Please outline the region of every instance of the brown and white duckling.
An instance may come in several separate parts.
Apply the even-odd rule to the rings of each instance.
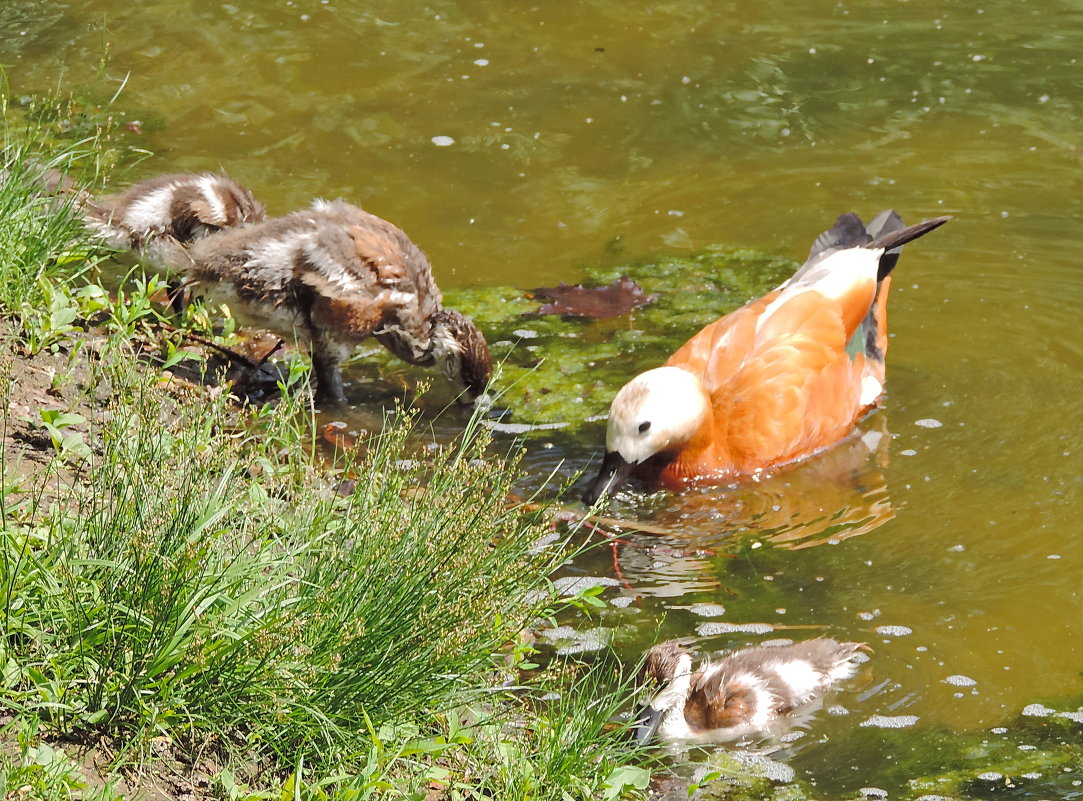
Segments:
[[[107,247],[119,251],[128,251],[144,259],[154,268],[167,271],[177,271],[190,260],[186,249],[198,239],[225,229],[261,222],[265,217],[265,210],[249,190],[224,175],[206,174],[168,174],[141,181],[120,193],[96,198],[84,195],[76,199],[87,227],[99,236]]]
[[[850,677],[856,672],[855,654],[868,647],[861,643],[819,638],[783,646],[756,646],[737,651],[715,662],[705,661],[698,671],[692,672],[692,657],[675,641],[666,641],[651,648],[646,655],[641,674],[644,680],[655,682],[661,688],[638,713],[634,735],[637,742],[644,744],[655,738],[680,741],[722,742],[753,734],[767,733],[775,721],[822,696],[834,683]]]
[[[340,403],[346,399],[340,365],[364,339],[372,336],[399,358],[413,364],[436,367],[457,387],[466,403],[482,397],[492,373],[492,359],[485,338],[469,318],[444,306],[427,258],[398,227],[341,200],[315,202],[311,208],[254,225],[223,231],[195,242],[188,250],[190,262],[182,269],[194,297],[226,304],[241,324],[267,329],[287,338],[303,335],[310,343],[319,400]]]

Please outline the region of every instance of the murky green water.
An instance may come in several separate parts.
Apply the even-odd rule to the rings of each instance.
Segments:
[[[131,142],[154,152],[137,173],[223,168],[250,185],[275,214],[300,206],[315,196],[343,196],[400,224],[428,253],[446,290],[578,280],[582,265],[609,266],[655,253],[687,254],[714,242],[763,250],[797,260],[837,213],[895,207],[909,220],[945,213],[957,219],[906,252],[893,292],[887,407],[864,422],[872,452],[859,439],[808,465],[749,488],[621,500],[613,514],[644,520],[672,532],[602,549],[575,569],[623,583],[606,592],[617,606],[584,627],[600,626],[628,658],[659,636],[690,637],[705,651],[785,636],[805,636],[810,630],[726,631],[713,623],[811,627],[834,636],[867,640],[875,646],[866,684],[838,696],[851,714],[818,719],[789,758],[827,793],[868,786],[898,788],[908,776],[900,764],[936,765],[937,753],[921,752],[929,732],[987,730],[1009,721],[1025,704],[1083,692],[1083,193],[1080,192],[1083,7],[1078,2],[486,2],[485,1],[172,0],[144,4],[7,0],[0,9],[0,57],[16,94],[61,86],[109,95],[129,76],[116,107],[143,123]],[[531,440],[528,466],[538,476],[562,462],[563,474],[594,467],[603,423]],[[874,715],[917,715],[909,740],[857,725]],[[653,362],[614,364],[613,386]],[[721,604],[726,612],[710,618],[696,604]],[[974,686],[945,683],[949,676],[967,676]]]

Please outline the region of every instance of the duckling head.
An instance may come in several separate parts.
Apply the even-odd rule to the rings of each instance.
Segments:
[[[467,405],[484,402],[485,392],[492,375],[492,357],[484,336],[470,318],[452,309],[442,309],[434,315],[432,324],[431,355],[434,364],[460,392],[459,401]]]
[[[710,401],[699,379],[691,373],[678,367],[665,366],[644,372],[623,386],[612,402],[608,420],[605,457],[598,476],[584,495],[583,501],[589,505],[621,486],[632,474],[636,468],[654,455],[678,449],[693,438],[702,428],[710,415]]]
[[[692,658],[676,640],[669,640],[654,646],[647,652],[636,684],[657,688],[652,698],[636,712],[633,736],[637,744],[646,744],[652,740],[667,712],[674,709],[683,709],[691,689]]]

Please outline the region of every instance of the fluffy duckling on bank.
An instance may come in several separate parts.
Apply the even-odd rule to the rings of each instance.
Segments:
[[[641,675],[645,681],[655,683],[659,690],[637,715],[634,735],[637,742],[645,744],[656,738],[671,741],[706,742],[725,742],[751,735],[766,734],[780,719],[821,698],[834,684],[854,675],[857,669],[856,654],[868,647],[861,643],[818,638],[785,646],[756,646],[737,651],[715,662],[707,660],[693,673],[691,656],[675,641],[666,641],[651,648],[646,655]]]
[[[444,306],[428,260],[399,227],[338,199],[330,202],[317,201],[311,208],[257,224],[225,230],[195,241],[187,250],[188,261],[180,267],[193,296],[215,303],[226,303],[241,324],[270,330],[284,337],[304,336],[310,344],[319,402],[345,403],[344,385],[340,365],[366,337],[373,337],[400,359],[413,364],[436,367],[460,393],[460,400],[471,403],[482,397],[492,373],[492,359],[485,338],[470,318]]]
[[[583,496],[589,505],[635,476],[649,483],[676,488],[691,480],[727,481],[804,458],[843,439],[863,413],[875,405],[883,390],[887,341],[886,306],[891,272],[898,260],[901,246],[937,228],[950,218],[940,217],[907,227],[894,211],[884,211],[866,227],[854,213],[841,215],[833,228],[818,237],[805,264],[784,285],[700,330],[662,366],[639,375],[619,390],[609,411],[605,458],[599,474]]]

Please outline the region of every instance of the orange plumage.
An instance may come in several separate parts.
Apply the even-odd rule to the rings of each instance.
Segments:
[[[947,216],[906,228],[895,212],[884,212],[865,227],[854,214],[842,215],[834,227],[817,238],[807,262],[784,285],[700,330],[660,367],[642,374],[621,388],[610,410],[606,456],[600,474],[584,497],[590,504],[632,475],[669,487],[696,479],[728,480],[797,460],[840,441],[882,393],[886,342],[886,305],[890,276],[902,245],[943,224]]]

